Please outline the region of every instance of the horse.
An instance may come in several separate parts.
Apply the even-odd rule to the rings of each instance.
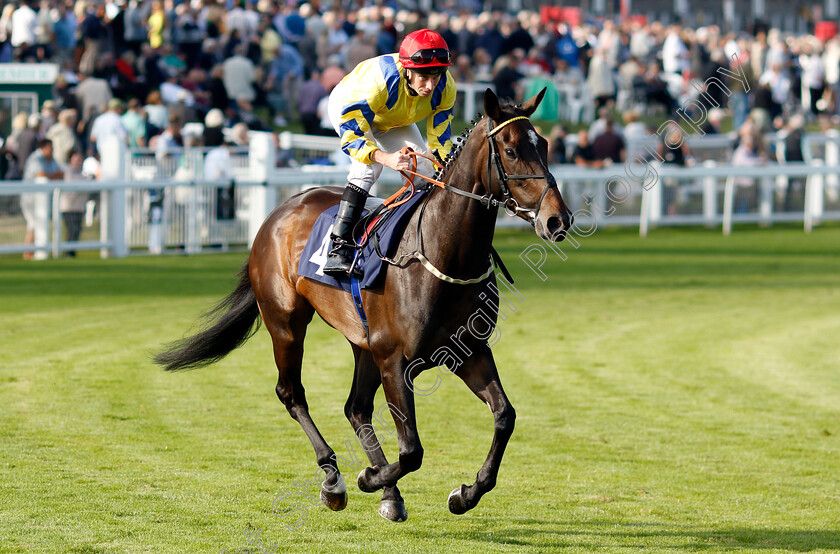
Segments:
[[[315,221],[324,210],[339,203],[342,188],[324,187],[307,190],[282,203],[270,214],[255,237],[249,257],[241,269],[237,288],[207,314],[210,320],[203,331],[169,344],[154,360],[168,371],[199,367],[218,361],[253,335],[262,320],[271,337],[278,378],[275,392],[292,418],[299,423],[314,448],[317,463],[324,472],[319,498],[332,510],[342,510],[347,504],[346,486],[333,449],[327,444],[310,416],[300,375],[306,330],[315,313],[347,338],[355,359],[353,382],[343,411],[365,449],[371,465],[363,469],[356,480],[362,492],[383,491],[378,513],[390,521],[404,521],[408,516],[397,482],[405,475],[422,467],[423,451],[416,424],[413,381],[420,372],[446,364],[494,414],[494,433],[490,450],[472,485],[457,486],[448,497],[448,509],[460,515],[475,507],[483,495],[494,488],[502,458],[517,416],[503,389],[486,335],[465,331],[470,317],[483,310],[496,326],[499,297],[483,293],[497,284],[492,258],[492,243],[499,207],[529,222],[542,240],[563,241],[574,220],[547,166],[547,141],[538,134],[529,120],[545,94],[545,90],[519,105],[500,101],[489,88],[484,97],[485,114],[469,129],[437,175],[447,187],[433,188],[407,222],[398,251],[417,246],[408,262],[388,266],[380,287],[360,292],[369,327],[363,326],[351,296],[344,291],[297,275],[300,257]],[[371,426],[375,393],[381,385],[396,427],[399,449],[398,460],[389,464]],[[433,363],[434,354],[454,337],[458,338],[463,360],[450,356],[444,364]]]

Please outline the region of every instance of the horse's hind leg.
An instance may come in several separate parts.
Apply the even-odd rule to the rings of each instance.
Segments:
[[[310,415],[301,378],[301,367],[303,355],[303,345],[307,326],[315,311],[303,297],[296,297],[289,302],[271,301],[260,305],[262,315],[267,328],[272,337],[275,360],[278,370],[277,395],[290,414],[301,426],[314,448],[318,465],[326,472],[326,479],[322,482],[321,499],[327,507],[333,510],[343,510],[347,502],[346,486],[337,466],[334,450],[326,442],[317,428]],[[290,303],[294,308],[288,310]]]
[[[374,398],[377,390],[381,384],[381,377],[378,368],[369,352],[353,345],[353,349],[356,362],[353,384],[345,408],[345,415],[352,426],[371,463],[375,467],[386,466],[388,463],[371,422],[374,409]],[[380,503],[379,514],[386,519],[399,522],[407,520],[407,513],[404,502],[396,485],[384,487],[382,499]],[[381,425],[388,426],[387,422],[381,420],[381,413],[376,418]]]

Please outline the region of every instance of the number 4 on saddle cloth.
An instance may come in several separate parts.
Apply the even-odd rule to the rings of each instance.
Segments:
[[[363,276],[357,280],[351,280],[349,276],[336,278],[323,272],[332,243],[330,235],[338,209],[338,204],[326,209],[316,220],[300,259],[298,270],[298,275],[338,288],[342,288],[353,295],[355,304],[366,330],[367,324],[358,291],[379,286],[383,277],[386,263],[381,256],[391,257],[395,254],[406,225],[420,200],[430,193],[419,187],[409,199],[390,210],[382,210],[382,200],[377,198],[369,198],[355,234],[362,247],[357,249],[355,265],[361,272]],[[362,227],[366,230],[363,237],[359,238]]]

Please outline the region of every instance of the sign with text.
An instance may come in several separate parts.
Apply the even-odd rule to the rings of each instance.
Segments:
[[[59,68],[58,64],[37,64],[15,63],[0,64],[0,83],[7,84],[47,84],[52,85],[56,80],[59,74]]]

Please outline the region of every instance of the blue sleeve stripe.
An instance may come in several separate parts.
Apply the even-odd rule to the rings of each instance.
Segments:
[[[434,114],[433,121],[433,126],[436,127],[445,122],[452,114],[452,109],[451,109],[440,112]]]
[[[354,134],[360,137],[364,136],[364,134],[361,130],[356,120],[350,120],[345,122],[341,123],[339,127],[341,132],[342,137],[348,130],[353,131]]]
[[[436,109],[439,105],[442,99],[442,94],[446,87],[448,73],[444,73],[438,85],[435,89],[432,95],[431,101],[431,105],[432,109]]]
[[[439,141],[441,145],[445,145],[447,141],[449,141],[451,137],[451,125],[447,125],[446,129],[443,131],[439,137]]]
[[[385,77],[388,94],[388,98],[386,102],[386,106],[389,110],[395,105],[398,99],[400,82],[401,77],[396,65],[395,59],[391,56],[382,56],[380,59],[380,67],[384,77]]]
[[[366,141],[363,139],[359,139],[342,145],[342,150],[350,156],[350,150],[358,150],[362,148],[366,145]]]
[[[374,114],[369,105],[368,100],[361,100],[361,101],[351,104],[345,106],[342,110],[341,115],[345,115],[353,111],[358,110],[361,112],[368,124],[372,124],[374,118]]]

